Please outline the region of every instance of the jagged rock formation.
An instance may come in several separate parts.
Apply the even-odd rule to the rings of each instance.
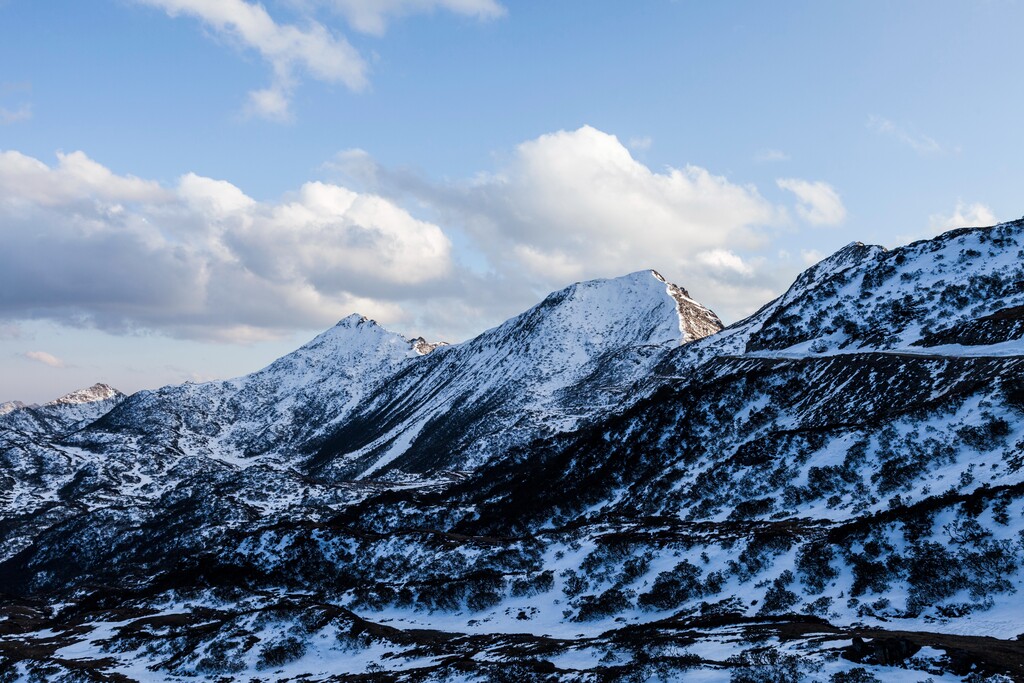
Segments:
[[[1024,221],[954,232],[892,251],[853,243],[805,272],[785,294],[745,320],[712,335],[718,319],[650,271],[571,287],[472,341],[418,354],[417,345],[355,318],[256,375],[229,382],[179,387],[134,396],[85,429],[6,445],[0,572],[0,672],[12,678],[122,675],[135,680],[569,681],[690,680],[726,681],[1019,680],[1024,676],[1024,624],[1018,612],[1024,570]]]

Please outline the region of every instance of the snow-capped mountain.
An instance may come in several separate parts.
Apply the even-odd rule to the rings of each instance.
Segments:
[[[90,416],[88,428],[51,430],[56,440],[15,439],[0,455],[13,483],[4,498],[25,517],[55,524],[84,510],[103,509],[115,501],[148,505],[189,477],[236,476],[238,468],[253,469],[242,476],[261,480],[280,495],[267,497],[263,488],[240,487],[237,493],[248,505],[277,510],[287,509],[293,496],[303,496],[331,506],[366,496],[367,490],[336,487],[338,480],[378,474],[385,464],[417,473],[459,469],[513,445],[569,428],[618,400],[620,393],[674,347],[722,328],[717,316],[651,270],[619,278],[581,283],[555,293],[522,315],[461,345],[431,344],[422,339],[409,340],[357,315],[349,316],[307,344],[253,374],[230,380],[172,386],[138,393]],[[28,525],[0,540],[0,559],[25,546],[35,526]],[[62,398],[53,403],[68,411],[73,404]],[[303,514],[329,515],[330,506]]]
[[[477,465],[511,445],[569,428],[618,399],[615,394],[645,373],[668,350],[721,329],[717,316],[651,270],[619,278],[580,283],[552,295],[527,312],[461,345],[431,344],[422,339],[408,340],[358,316],[350,316],[300,349],[256,373],[233,380],[167,387],[134,395],[89,432],[77,435],[74,443],[87,448],[118,446],[130,441],[133,449],[170,449],[186,456],[199,454],[244,465],[260,458],[342,479],[378,474],[387,469],[414,472],[461,469]]]
[[[0,417],[13,411],[28,407],[28,405],[21,401],[10,401],[6,402],[0,403]]]
[[[747,319],[732,326],[712,343],[717,352],[817,354],[869,350],[888,350],[956,344],[994,343],[1017,335],[1019,316],[1011,310],[1024,302],[1023,252],[1019,249],[1020,221],[989,228],[952,230],[932,240],[925,240],[892,250],[853,243],[805,271],[784,294]]]
[[[40,406],[28,405],[18,401],[3,404],[0,408],[0,435],[5,429],[28,434],[62,436],[81,428],[100,418],[120,403],[126,397],[123,393],[103,383],[98,383],[92,386],[72,392]]]
[[[78,444],[123,444],[129,438],[136,449],[168,448],[181,455],[200,455],[233,461],[266,454],[275,456],[291,454],[344,418],[368,396],[375,386],[393,374],[405,363],[421,357],[428,347],[423,340],[410,340],[386,330],[370,319],[352,314],[295,351],[279,359],[260,371],[237,379],[170,386],[133,395],[87,434],[78,435]]]
[[[549,296],[537,306],[468,342],[436,349],[430,355],[401,369],[353,412],[320,447],[308,466],[319,475],[347,478],[397,471],[416,473],[472,469],[518,445],[548,434],[572,429],[591,416],[613,407],[632,383],[650,373],[650,368],[672,349],[718,331],[723,326],[715,314],[653,271],[640,271],[620,278],[579,283]]]
[[[144,680],[489,681],[1024,681],[1024,559],[1024,220],[998,226],[956,231],[894,250],[852,244],[803,273],[788,291],[749,318],[716,333],[718,318],[651,272],[573,286],[475,339],[418,355],[417,345],[357,319],[249,378],[137,394],[90,426],[61,437],[29,438],[4,446],[0,499],[0,677]]]
[[[101,401],[105,401],[122,397],[122,393],[110,386],[102,383],[97,383],[90,387],[74,391],[45,404],[48,406],[64,406],[88,404],[95,404]]]

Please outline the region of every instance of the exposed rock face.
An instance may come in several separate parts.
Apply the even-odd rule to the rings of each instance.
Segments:
[[[675,301],[680,324],[680,329],[683,334],[683,342],[690,342],[719,332],[724,327],[719,317],[710,310],[692,299],[685,289],[667,281],[657,271],[651,271],[654,277],[665,284],[668,293]]]
[[[412,340],[413,348],[421,355],[425,355],[438,348],[449,344],[446,342],[429,342],[422,337],[418,337]]]
[[[708,336],[718,319],[650,271],[572,286],[474,340],[421,353],[416,344],[354,317],[254,376],[137,394],[95,423],[65,434],[23,432],[0,443],[0,584],[9,596],[0,606],[0,672],[20,676],[121,675],[137,679],[480,681],[714,680],[869,681],[968,675],[1024,677],[1019,598],[1024,588],[1024,354],[1024,222],[960,231],[892,251],[853,243],[802,274],[785,294],[745,320]]]

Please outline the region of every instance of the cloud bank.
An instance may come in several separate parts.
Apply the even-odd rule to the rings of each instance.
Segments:
[[[743,273],[741,259],[731,250],[762,247],[767,239],[763,227],[781,221],[782,211],[763,198],[754,187],[737,185],[700,167],[669,168],[659,173],[638,162],[616,137],[585,125],[577,130],[552,133],[519,145],[510,163],[496,173],[445,186],[391,177],[380,169],[372,169],[377,179],[385,178],[385,192],[410,191],[440,214],[444,224],[464,228],[492,266],[504,274],[516,273],[543,286],[598,275],[615,275],[654,264],[683,272],[702,263],[732,264],[724,269]]]
[[[586,126],[541,136],[518,145],[504,166],[466,181],[442,182],[377,165],[368,154],[354,150],[338,156],[332,167],[348,176],[345,182],[312,181],[274,201],[258,201],[230,182],[187,173],[170,185],[114,172],[81,152],[59,154],[53,165],[14,151],[0,152],[0,231],[5,247],[0,253],[0,322],[41,319],[117,332],[152,330],[176,337],[238,341],[272,337],[299,329],[325,328],[351,312],[361,312],[399,330],[454,340],[468,336],[534,304],[544,293],[582,279],[615,276],[653,266],[729,319],[750,313],[787,284],[801,263],[768,266],[765,256],[781,229],[792,230],[788,209],[767,200],[754,186],[738,184],[695,165],[654,170],[636,160],[616,137]],[[827,184],[790,179],[784,182],[799,198],[798,212],[811,222],[835,222],[843,213],[837,194]]]
[[[729,320],[750,313],[786,286],[801,264],[768,265],[764,255],[782,227],[791,224],[788,210],[765,199],[753,185],[738,184],[696,165],[655,170],[636,160],[616,137],[586,125],[578,130],[554,132],[520,144],[503,167],[463,182],[437,183],[416,174],[380,167],[365,152],[350,151],[340,155],[335,164],[344,177],[357,180],[381,194],[411,201],[430,210],[436,222],[457,233],[479,253],[477,260],[502,281],[501,291],[541,294],[579,279],[613,276],[652,266],[682,285]],[[835,194],[835,204],[820,210],[831,210],[830,221],[842,205]],[[517,296],[516,301],[531,303],[528,296]]]
[[[80,152],[59,156],[55,167],[16,152],[0,153],[0,229],[5,247],[0,253],[0,317],[11,319],[45,318],[72,325],[90,325],[115,332],[152,328],[175,336],[237,340],[265,337],[296,328],[325,327],[341,317],[339,313],[356,309],[389,320],[399,316],[396,299],[416,299],[415,288],[447,278],[452,268],[450,241],[439,227],[416,219],[386,199],[319,182],[309,183],[279,202],[257,202],[228,182],[187,174],[171,189],[140,178],[117,175]]]

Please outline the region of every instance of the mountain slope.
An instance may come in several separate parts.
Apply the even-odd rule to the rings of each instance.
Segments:
[[[300,444],[313,438],[350,412],[372,388],[404,364],[421,356],[415,342],[387,331],[366,317],[351,315],[295,351],[259,371],[237,379],[165,387],[159,390],[138,392],[75,442],[82,445],[110,444],[134,436],[139,447],[163,443],[182,454],[198,454],[235,461],[264,454],[287,456]]]
[[[618,402],[621,392],[646,373],[669,350],[722,329],[718,317],[654,271],[643,271],[619,278],[580,283],[550,295],[541,304],[463,344],[441,348],[396,375],[365,401],[319,450],[309,465],[318,476],[346,477],[376,475],[390,471],[421,472],[474,468],[511,447],[553,432],[568,430]]]
[[[325,453],[344,436],[370,424],[372,440],[389,444],[392,456],[403,455],[396,464],[418,472],[425,457],[436,469],[467,467],[467,450],[481,460],[488,447],[498,451],[509,443],[523,443],[594,414],[666,352],[684,341],[722,327],[716,316],[650,270],[621,278],[577,284],[558,293],[511,321],[461,345],[450,346],[405,339],[360,316],[350,316],[299,349],[255,373],[231,380],[173,386],[139,393],[95,412],[87,428],[54,431],[45,441],[21,434],[0,453],[9,475],[5,507],[19,520],[0,541],[0,559],[25,546],[35,530],[111,504],[150,506],[185,481],[199,476],[215,480],[252,467],[241,479],[262,478],[268,490],[278,490],[277,499],[241,485],[236,494],[251,508],[286,510],[295,496],[327,501],[296,513],[315,517],[329,512],[331,505],[365,496],[367,490],[339,489],[336,481],[367,474],[377,460],[349,458],[342,471]],[[407,454],[393,435],[416,435],[425,420],[432,424],[420,439],[409,439]],[[398,404],[404,413],[380,415]],[[70,411],[73,400],[62,400],[60,410]],[[34,419],[38,411],[17,411]]]
[[[932,240],[925,240],[892,250],[853,243],[804,272],[784,294],[750,318],[731,326],[714,347],[734,353],[788,351],[799,354],[869,349],[884,350],[960,342],[964,326],[976,326],[990,316],[1019,306],[1024,297],[1024,249],[1020,243],[1021,222],[1017,221],[989,228],[952,230]],[[992,322],[992,331],[979,342],[993,343],[1013,337],[1017,328]]]
[[[411,471],[467,469],[486,461],[489,454],[553,431],[567,429],[616,400],[616,393],[644,374],[667,350],[722,328],[717,316],[651,270],[619,278],[581,283],[553,294],[531,310],[461,345],[433,345],[387,332],[373,322],[353,315],[300,349],[256,373],[233,380],[167,387],[134,395],[91,429],[75,436],[70,445],[91,450],[168,451],[182,455],[201,455],[241,466],[269,462],[294,467],[303,456],[307,473],[336,480],[378,474],[386,469]]]
[[[1018,317],[1024,302],[1024,221],[951,233],[895,250],[852,244],[803,274],[784,296],[720,333],[679,345],[678,320],[641,314],[666,308],[626,305],[667,286],[647,274],[571,288],[480,338],[407,362],[362,401],[301,472],[258,462],[242,468],[223,459],[181,456],[147,495],[93,501],[79,513],[37,524],[29,542],[0,561],[0,583],[11,594],[0,606],[0,671],[11,676],[125,676],[134,680],[511,681],[945,681],[1024,681],[1024,624],[1018,612],[1024,581],[1024,333]],[[652,322],[628,337],[617,313],[631,308]],[[357,481],[339,481],[354,452],[367,456],[350,471],[374,475]],[[475,463],[473,471],[442,477],[436,470]],[[412,432],[393,460],[387,448]]]

